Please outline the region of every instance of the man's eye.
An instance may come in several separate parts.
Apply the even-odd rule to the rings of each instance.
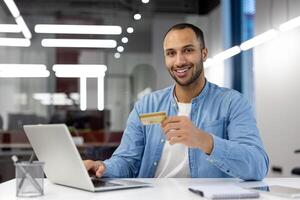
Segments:
[[[176,54],[173,52],[167,52],[166,55],[169,56],[174,56]]]
[[[185,53],[189,53],[193,52],[193,49],[185,49]]]

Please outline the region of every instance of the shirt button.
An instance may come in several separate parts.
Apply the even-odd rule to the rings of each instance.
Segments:
[[[165,142],[164,141],[164,139],[161,139],[161,143]]]
[[[157,162],[152,163],[155,165],[153,166],[157,166]]]

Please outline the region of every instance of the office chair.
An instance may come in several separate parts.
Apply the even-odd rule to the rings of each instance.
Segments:
[[[291,173],[295,175],[300,175],[300,167],[296,167],[292,169]],[[293,152],[295,153],[300,153],[300,149],[298,149]]]

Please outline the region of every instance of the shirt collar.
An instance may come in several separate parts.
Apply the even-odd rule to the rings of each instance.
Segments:
[[[203,98],[204,98],[209,88],[210,83],[205,79],[205,83],[203,88],[199,95],[195,97],[192,100],[192,104],[193,102],[197,102],[199,101]],[[177,101],[175,95],[175,84],[171,87],[170,94],[171,100],[173,104],[173,105],[177,105]]]

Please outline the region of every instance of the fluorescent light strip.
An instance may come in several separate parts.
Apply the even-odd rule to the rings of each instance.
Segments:
[[[28,47],[32,44],[31,43],[29,39],[19,38],[0,38],[0,46],[8,46],[23,47]]]
[[[23,18],[21,17],[23,16],[20,16],[15,19],[17,24],[18,24],[21,29],[23,34],[25,38],[29,39],[33,36],[32,35],[25,22]]]
[[[0,77],[5,78],[32,78],[45,77],[49,77],[50,74],[49,71],[45,70],[37,71],[17,70],[5,70],[1,71],[0,69]]]
[[[80,80],[80,109],[83,111],[87,109],[87,88],[86,84],[87,78],[85,78],[81,77]]]
[[[40,71],[45,70],[47,69],[45,65],[41,64],[0,64],[0,69],[1,71],[10,70],[19,70],[36,71]]]
[[[77,72],[69,72],[57,71],[59,72],[55,72],[55,76],[57,77],[64,78],[78,78],[85,77],[94,78],[103,77],[106,75],[103,73],[96,73],[96,74],[93,72],[87,72],[83,73]]]
[[[283,32],[293,29],[299,26],[300,26],[300,16],[297,17],[292,19],[284,23],[279,26],[279,30]]]
[[[104,77],[105,75],[105,71],[107,70],[107,66],[105,65],[81,65],[63,64],[56,64],[58,65],[53,65],[53,71],[55,71],[55,75],[58,77],[82,77],[88,77],[92,78],[93,77],[95,78],[100,77]]]
[[[272,29],[270,30],[265,32],[251,39],[244,42],[240,45],[241,50],[243,50],[244,51],[254,47],[261,44],[274,38],[278,35],[278,31],[274,30],[276,29]]]
[[[5,33],[17,33],[21,32],[21,28],[17,25],[15,24],[0,24],[0,32]]]
[[[107,70],[107,66],[105,65],[93,65],[75,64],[57,64],[53,65],[52,69],[57,72],[58,71],[77,71],[82,72],[87,71],[100,72],[98,71],[105,72]]]
[[[0,77],[7,77],[11,78],[16,77],[14,78],[21,77],[49,77],[50,73],[47,69],[45,65],[39,64],[0,64]]]
[[[14,18],[18,17],[20,14],[19,10],[16,5],[14,1],[12,0],[4,0],[4,1],[6,4],[11,13]]]
[[[234,56],[235,55],[240,53],[241,51],[241,49],[237,46],[235,46],[222,52],[213,57],[213,59],[218,61],[222,61]]]
[[[41,43],[43,47],[73,47],[92,48],[114,48],[117,46],[117,42],[115,40],[97,39],[43,39]]]
[[[122,32],[122,28],[119,26],[98,25],[53,25],[39,24],[35,26],[35,32],[37,33],[41,33],[68,34],[97,34],[116,35],[120,35]]]
[[[97,80],[97,86],[98,92],[97,96],[98,100],[97,98],[98,101],[97,106],[98,110],[102,111],[103,109],[104,111],[104,79],[103,77],[99,77]]]

